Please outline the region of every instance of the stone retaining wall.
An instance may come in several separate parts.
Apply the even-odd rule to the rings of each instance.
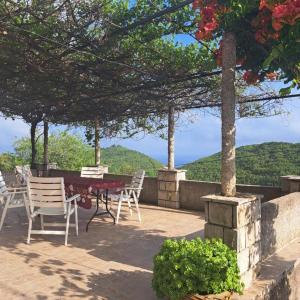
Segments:
[[[262,225],[261,223],[262,231],[262,255],[264,259],[300,235],[300,192],[296,192],[284,196],[270,201],[262,205]]]
[[[220,191],[220,183],[185,180],[179,180],[179,196],[180,208],[194,210],[204,211],[204,202],[200,198],[205,195],[219,193]],[[281,196],[281,188],[277,187],[246,185],[237,185],[237,191],[247,193],[263,195],[262,203]],[[154,204],[154,205],[158,204],[158,181],[157,177],[147,177],[146,175],[143,186],[143,190],[140,197],[140,201],[144,203]],[[121,180],[128,184],[131,179],[131,175],[121,175],[108,173],[104,175],[104,178]],[[76,171],[54,170],[50,170],[50,176],[62,176],[65,174],[80,176],[80,172]]]

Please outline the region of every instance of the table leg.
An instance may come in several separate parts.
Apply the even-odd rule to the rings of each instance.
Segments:
[[[88,227],[91,222],[98,213],[99,207],[99,198],[100,194],[98,189],[97,191],[96,206],[96,210],[95,212],[92,216],[88,222],[86,226],[86,232],[88,232]]]
[[[115,218],[108,208],[108,189],[106,189],[105,200],[105,205],[107,213],[109,213],[109,214],[112,218],[115,225]]]

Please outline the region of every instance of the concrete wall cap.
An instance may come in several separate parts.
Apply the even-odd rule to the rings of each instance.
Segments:
[[[207,196],[200,197],[201,200],[207,202],[211,202],[220,203],[237,206],[260,199],[264,198],[263,197],[262,195],[256,195],[245,193],[237,193],[237,196],[233,197],[226,197],[219,194],[205,195]]]

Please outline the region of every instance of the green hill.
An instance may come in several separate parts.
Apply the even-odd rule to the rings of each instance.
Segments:
[[[162,164],[158,161],[153,159],[148,156],[137,151],[131,150],[121,146],[113,146],[106,148],[102,149],[101,155],[101,159],[102,163],[109,166],[109,172],[113,173],[124,174],[128,174],[132,173],[135,169],[144,169],[149,176],[156,176],[158,169],[162,168]]]
[[[242,184],[275,185],[279,185],[279,176],[292,174],[295,175],[300,175],[300,143],[295,144],[289,143],[282,143],[272,142],[262,144],[245,146],[237,148],[237,182]],[[221,154],[219,153],[190,163],[183,166],[182,169],[187,169],[187,178],[191,180],[216,181],[220,181]]]

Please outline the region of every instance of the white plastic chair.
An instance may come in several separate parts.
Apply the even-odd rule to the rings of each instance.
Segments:
[[[26,187],[7,187],[3,178],[1,171],[0,172],[0,204],[2,204],[3,208],[3,210],[0,222],[0,232],[2,228],[4,223],[4,222],[8,209],[13,208],[25,207],[28,216],[29,218],[29,212],[27,198],[27,192]]]
[[[81,177],[97,178],[102,179],[103,179],[103,176],[106,171],[107,167],[99,166],[100,167],[95,166],[97,167],[82,167],[81,170]]]
[[[113,195],[113,194],[109,196],[112,202],[113,201],[117,201],[118,203],[117,215],[116,220],[116,224],[118,224],[119,220],[120,213],[122,205],[123,202],[127,202],[130,212],[131,216],[132,214],[132,210],[131,206],[132,202],[135,205],[137,212],[139,222],[141,222],[141,216],[138,204],[140,194],[142,190],[143,180],[144,182],[145,171],[143,170],[138,170],[133,175],[131,183],[123,188],[120,194]]]
[[[63,178],[46,177],[30,177],[28,183],[28,193],[30,213],[27,244],[30,243],[31,234],[46,234],[65,235],[65,245],[67,245],[68,239],[69,227],[71,226],[76,228],[76,234],[78,237],[78,221],[77,202],[80,198],[79,194],[75,195],[70,198],[66,199],[65,193],[64,180]],[[66,220],[66,223],[44,223],[44,216],[60,216],[58,215],[64,216]],[[32,225],[34,218],[40,214],[41,222],[41,230],[32,230]],[[65,226],[65,231],[57,230],[45,230],[44,226],[55,226],[53,227]],[[74,213],[75,215],[75,224],[70,224],[70,216]],[[72,206],[72,202],[74,202],[74,206]]]

